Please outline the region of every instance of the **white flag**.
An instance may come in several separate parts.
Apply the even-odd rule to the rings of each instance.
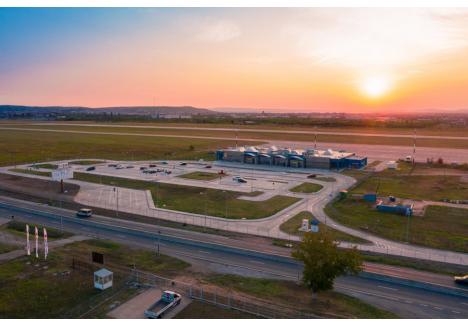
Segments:
[[[45,259],[47,259],[48,251],[48,247],[47,232],[45,228],[43,228],[43,232],[44,246],[44,251]]]
[[[29,226],[30,225],[26,224],[26,236],[27,244],[26,248],[27,252],[27,255],[30,256],[30,248],[29,233]]]
[[[35,227],[35,250],[36,258],[38,258],[38,230],[36,225]]]

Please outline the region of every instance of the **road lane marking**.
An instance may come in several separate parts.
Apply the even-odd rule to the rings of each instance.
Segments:
[[[397,291],[399,290],[394,288],[393,288],[379,285],[377,287],[390,290]]]
[[[412,304],[413,302],[414,301],[406,300],[405,299],[405,303]]]
[[[198,250],[198,252],[205,254],[210,254],[210,253],[206,251]]]
[[[468,303],[464,302],[461,302],[461,304],[466,305],[468,306]]]
[[[249,260],[250,262],[255,263],[261,264],[264,265],[264,263],[259,261]]]
[[[435,306],[433,307],[437,310],[443,310],[443,308]]]
[[[460,312],[458,311],[452,310],[453,313],[460,314]]]
[[[420,303],[421,306],[428,307],[428,306],[429,305],[425,304]]]

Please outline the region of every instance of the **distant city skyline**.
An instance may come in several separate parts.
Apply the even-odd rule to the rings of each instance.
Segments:
[[[0,8],[0,104],[106,107],[111,106],[190,106],[226,111],[238,110],[280,112],[418,112],[443,111],[468,112],[468,9],[356,8],[127,8]]]

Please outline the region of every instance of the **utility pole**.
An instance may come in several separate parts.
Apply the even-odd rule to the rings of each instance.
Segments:
[[[223,192],[225,196],[225,218],[227,218],[227,194],[226,190],[223,190]]]
[[[414,129],[413,136],[413,156],[412,161],[414,167],[415,162],[416,146],[416,129]]]
[[[119,209],[118,202],[119,198],[118,193],[118,187],[114,187],[113,189],[115,194],[116,194],[116,216],[118,219]]]
[[[238,130],[236,127],[235,133],[236,145],[236,150],[238,147]]]
[[[409,243],[409,228],[410,220],[410,216],[411,215],[407,214],[407,219],[406,234],[406,242]]]
[[[314,150],[318,149],[317,148],[317,128],[318,127],[314,126]]]
[[[161,232],[162,231],[158,230],[158,236],[157,249],[157,253],[159,257],[160,255],[160,238]]]

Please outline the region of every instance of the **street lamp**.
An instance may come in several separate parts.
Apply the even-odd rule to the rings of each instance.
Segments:
[[[116,217],[118,218],[119,211],[118,202],[119,198],[118,193],[118,187],[115,186],[115,183],[112,182],[111,184],[114,185],[113,190],[116,195]]]
[[[226,190],[223,190],[223,192],[225,196],[224,195],[225,199],[225,218],[227,218],[227,194]]]
[[[206,227],[207,213],[207,194],[203,192],[200,192],[200,195],[204,195],[206,196],[205,199],[205,208],[204,223],[204,228],[206,231]]]
[[[157,253],[159,257],[160,255],[160,240],[161,232],[162,231],[158,230],[158,236],[157,249]]]

